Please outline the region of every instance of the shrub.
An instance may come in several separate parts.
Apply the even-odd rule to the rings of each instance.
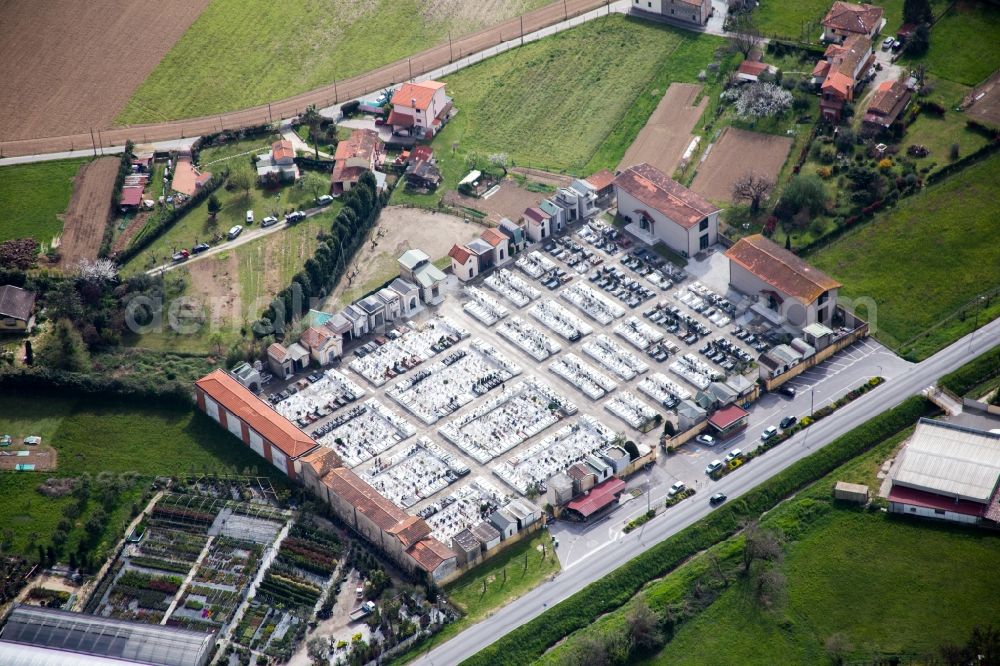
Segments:
[[[963,396],[979,385],[996,377],[1000,376],[1000,345],[979,356],[955,371],[946,375],[939,380],[939,386],[950,391],[958,396]]]

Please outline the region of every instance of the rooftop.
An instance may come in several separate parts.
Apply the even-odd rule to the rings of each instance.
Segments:
[[[421,250],[417,249],[410,249],[403,253],[398,259],[399,263],[409,269],[412,270],[420,263],[429,261],[429,256]]]
[[[615,178],[614,173],[607,169],[603,169],[586,178],[586,180],[596,191],[601,191],[613,185]]]
[[[26,321],[30,320],[35,300],[35,293],[12,285],[4,285],[0,287],[0,316]]]
[[[507,236],[496,229],[492,228],[487,228],[481,235],[481,239],[486,242],[492,247],[496,247],[501,243],[507,240]]]
[[[741,419],[747,417],[749,413],[737,405],[733,404],[716,411],[708,420],[714,426],[719,429],[724,429],[732,425]]]
[[[348,138],[338,143],[335,154],[335,160],[340,161],[356,158],[371,162],[376,154],[380,149],[381,141],[377,132],[369,129],[355,129]]]
[[[432,537],[428,537],[417,542],[407,551],[413,558],[421,568],[428,572],[434,572],[444,561],[455,557],[455,553],[441,542]]]
[[[782,292],[806,304],[813,303],[823,292],[841,287],[840,283],[812,266],[789,251],[782,248],[760,234],[740,238],[725,254],[730,260],[741,266],[763,281]]]
[[[430,80],[417,83],[405,83],[396,91],[391,100],[392,105],[396,105],[424,110],[428,108],[435,92],[446,84],[436,81]]]
[[[286,139],[281,139],[272,143],[272,159],[276,162],[283,159],[294,159],[295,153],[290,141]]]
[[[869,5],[860,5],[837,0],[823,19],[822,26],[846,32],[863,33],[868,33],[878,26],[882,19],[884,10],[880,7]]]
[[[709,215],[720,210],[700,196],[673,180],[651,165],[644,163],[630,168],[617,176],[615,186],[631,195],[644,204],[664,214],[674,222],[686,228],[690,228]]]
[[[472,255],[466,247],[456,244],[449,250],[448,256],[455,260],[458,264],[462,265],[466,264]]]
[[[623,491],[626,484],[620,479],[613,477],[593,487],[588,494],[574,499],[567,503],[566,508],[574,510],[586,518],[616,501],[617,495]]]
[[[366,516],[380,528],[384,531],[388,531],[409,517],[405,512],[383,496],[349,469],[343,468],[335,468],[324,481],[334,493],[355,507],[356,511]]]

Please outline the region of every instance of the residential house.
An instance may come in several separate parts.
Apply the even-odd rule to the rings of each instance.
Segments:
[[[844,42],[846,38],[855,35],[863,36],[870,40],[874,39],[884,25],[884,8],[868,4],[855,4],[836,0],[822,21],[824,41],[839,43]]]
[[[428,305],[438,304],[443,300],[442,285],[446,278],[445,274],[432,263],[427,254],[418,249],[411,249],[401,255],[397,261],[400,267],[400,277],[418,286],[420,290],[421,299]]]
[[[405,170],[404,177],[407,188],[419,191],[427,192],[435,190],[441,183],[443,179],[442,173],[435,163],[424,161],[412,162],[412,160]]]
[[[651,165],[644,163],[629,168],[617,176],[614,184],[619,214],[628,221],[626,228],[628,232],[651,245],[661,242],[671,249],[685,256],[694,256],[717,242],[719,209],[700,196],[673,180]]]
[[[668,20],[699,26],[705,26],[713,12],[711,0],[632,0],[632,10],[639,14],[652,14]]]
[[[332,332],[329,328],[313,326],[305,330],[299,338],[299,343],[309,351],[312,359],[321,366],[326,366],[343,355],[343,342],[341,336]]]
[[[382,163],[384,151],[384,145],[376,131],[368,129],[355,129],[348,138],[339,142],[334,157],[335,163],[331,176],[331,194],[338,195],[351,189],[365,172],[374,170]]]
[[[2,285],[0,289],[0,332],[24,332],[29,330],[33,321],[33,312],[35,301],[35,294],[31,291],[11,285]]]
[[[741,81],[754,82],[759,81],[761,75],[765,73],[772,73],[776,72],[776,68],[763,62],[756,61],[744,60],[737,69],[736,78]]]
[[[820,110],[826,120],[836,123],[841,120],[843,107],[854,100],[856,91],[869,77],[869,73],[875,62],[875,57],[871,39],[863,35],[854,34],[847,37],[842,44],[830,44],[824,53],[824,58],[817,63],[812,73],[814,82],[821,82]]]
[[[863,117],[863,129],[866,133],[875,134],[890,128],[898,121],[911,100],[911,93],[904,82],[897,80],[882,82],[877,88],[869,105]]]
[[[452,100],[446,96],[444,82],[430,80],[417,83],[403,83],[391,98],[392,109],[386,123],[391,126],[394,133],[403,133],[421,138],[431,138],[447,123],[452,106]]]
[[[300,178],[299,168],[295,163],[295,152],[291,142],[286,139],[281,139],[273,143],[269,152],[258,156],[256,164],[258,179],[262,181],[269,180],[285,182],[293,182]]]
[[[833,319],[840,283],[793,254],[761,235],[757,234],[742,238],[726,251],[730,267],[730,285],[742,293],[754,298],[795,326],[802,327],[815,322],[828,323]]]
[[[528,207],[523,214],[523,219],[528,239],[532,242],[538,242],[550,236],[551,234],[550,222],[552,215],[537,207]]]

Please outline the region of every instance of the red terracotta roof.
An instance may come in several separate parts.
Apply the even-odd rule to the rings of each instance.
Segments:
[[[292,159],[296,156],[290,140],[282,139],[272,143],[272,159],[276,162],[282,159]]]
[[[541,209],[536,207],[531,207],[526,209],[523,216],[537,222],[543,222],[551,218],[551,215],[550,215]]]
[[[387,532],[397,537],[402,544],[404,549],[408,548],[412,545],[424,538],[430,535],[431,530],[427,523],[420,517],[411,515],[401,521],[387,531]]]
[[[591,488],[588,494],[574,499],[567,503],[566,508],[575,510],[586,518],[616,501],[618,495],[624,490],[626,483],[620,479],[613,477]]]
[[[576,481],[579,481],[595,473],[592,469],[584,463],[578,462],[567,468],[566,473],[570,478]]]
[[[190,156],[182,155],[177,158],[174,168],[174,172],[171,184],[172,189],[192,197],[197,191],[199,186],[203,184],[206,179],[211,177],[211,173],[207,172],[203,174],[195,168],[191,162]]]
[[[418,145],[412,149],[409,155],[410,161],[416,162],[433,160],[433,149],[427,145]]]
[[[862,33],[867,34],[879,25],[883,16],[883,8],[870,5],[862,5],[845,2],[839,0],[834,3],[822,22],[822,26],[844,32]]]
[[[268,356],[279,362],[282,362],[288,358],[288,349],[281,344],[276,342],[269,345],[267,352]]]
[[[812,72],[812,76],[815,78],[825,78],[830,68],[830,63],[826,60],[821,60],[817,62],[817,63]]]
[[[603,169],[586,178],[586,180],[596,191],[601,191],[611,186],[614,182],[615,176],[609,169]]]
[[[741,266],[766,283],[806,304],[812,303],[825,291],[841,287],[840,283],[810,265],[789,251],[784,249],[761,235],[757,234],[739,239],[725,254],[730,260]]]
[[[129,187],[123,187],[121,192],[120,205],[125,206],[137,206],[142,202],[143,187],[131,186]]]
[[[344,166],[344,162],[336,162],[331,175],[331,181],[335,187],[340,187],[345,183],[354,183],[358,182],[360,178],[368,169],[361,167],[350,167]]]
[[[355,129],[348,138],[338,143],[334,158],[339,161],[355,158],[359,158],[371,163],[381,148],[382,143],[377,132],[369,129]]]
[[[682,227],[689,228],[697,224],[707,216],[720,210],[703,198],[671,179],[651,165],[644,163],[630,168],[618,175],[615,181],[615,187],[626,192],[645,204],[662,213]]]
[[[768,71],[769,67],[766,63],[753,61],[744,60],[739,66],[738,71],[740,73],[756,76]]]
[[[330,491],[354,507],[358,512],[363,514],[371,520],[383,531],[388,531],[409,516],[393,503],[380,494],[373,488],[350,470],[345,468],[337,468],[332,471],[324,481]]]
[[[397,112],[393,109],[390,113],[387,119],[388,124],[395,127],[410,127],[414,125],[414,117],[407,114]]]
[[[322,447],[318,447],[311,452],[300,458],[302,465],[312,468],[316,477],[321,481],[335,469],[343,466],[342,458],[332,449]]]
[[[716,411],[708,420],[710,424],[721,430],[730,426],[739,420],[748,416],[748,412],[741,408],[737,405],[733,404]]]
[[[465,265],[472,255],[470,251],[463,246],[454,244],[447,255],[461,265]]]
[[[455,553],[441,542],[434,538],[425,538],[415,543],[407,552],[416,562],[422,569],[430,573],[434,571],[445,561],[456,557]]]
[[[394,105],[425,110],[429,107],[434,94],[436,90],[444,86],[444,84],[436,81],[428,81],[419,83],[404,83],[396,92],[390,101]]]
[[[891,123],[910,99],[910,93],[905,84],[898,81],[886,81],[879,85],[868,108],[868,113],[885,117]]]
[[[332,333],[327,329],[316,327],[310,327],[300,335],[299,342],[311,350],[321,347],[333,337]]]
[[[496,247],[507,240],[507,236],[493,228],[487,228],[481,235],[482,239],[493,247]]]
[[[827,76],[821,87],[824,90],[832,90],[839,94],[843,99],[850,99],[852,90],[855,82],[848,76],[839,71],[834,71]]]
[[[316,448],[316,442],[243,386],[226,372],[219,369],[198,380],[196,386],[266,439],[288,456],[294,459]]]

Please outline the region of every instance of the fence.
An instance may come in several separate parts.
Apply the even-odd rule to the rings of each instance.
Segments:
[[[913,337],[899,344],[894,350],[897,354],[904,355],[908,349],[920,340],[930,335],[956,318],[963,320],[971,315],[978,320],[980,312],[989,305],[991,301],[1000,295],[1000,287],[995,287],[977,295],[947,316],[939,320],[932,326]],[[988,323],[984,319],[983,324]],[[973,331],[979,327],[975,326]]]
[[[563,0],[506,21],[501,24],[431,48],[407,58],[396,61],[370,72],[339,81],[335,80],[330,85],[283,100],[233,112],[156,124],[129,126],[111,129],[95,129],[70,135],[28,138],[0,142],[0,158],[68,151],[92,151],[123,145],[130,139],[138,143],[180,139],[276,122],[299,115],[309,105],[325,108],[425,75],[440,76],[496,55],[527,42],[538,40],[543,36],[537,31],[554,26],[560,31],[610,13],[612,9],[610,0]]]

